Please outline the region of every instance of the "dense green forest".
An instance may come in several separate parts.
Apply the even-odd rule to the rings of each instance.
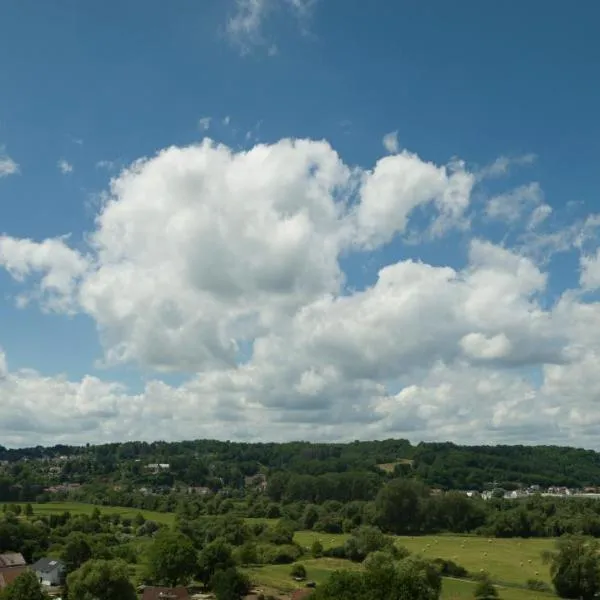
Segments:
[[[104,482],[131,482],[136,484],[169,487],[179,484],[191,486],[207,486],[216,491],[224,487],[243,488],[248,477],[262,473],[271,477],[277,473],[305,477],[300,485],[297,478],[291,478],[292,487],[310,489],[315,496],[302,499],[316,501],[324,495],[319,490],[324,486],[343,488],[348,480],[356,481],[361,489],[354,495],[341,492],[339,497],[327,496],[341,501],[365,499],[388,478],[398,476],[415,478],[430,486],[443,489],[482,490],[491,487],[493,481],[506,490],[528,485],[582,487],[600,485],[600,454],[590,450],[550,446],[461,446],[450,443],[421,443],[413,446],[406,440],[390,440],[336,444],[315,444],[306,442],[274,443],[244,443],[198,440],[178,442],[131,442],[79,447],[59,445],[49,448],[8,449],[0,446],[0,461],[4,462],[3,473],[13,482],[28,486],[47,485],[49,481],[39,463],[63,457],[59,473],[53,475],[61,481],[81,483]],[[169,468],[159,473],[148,473],[148,463],[168,463]],[[294,495],[293,491],[282,490],[282,494]],[[0,499],[13,499],[2,497],[2,485],[0,481]]]

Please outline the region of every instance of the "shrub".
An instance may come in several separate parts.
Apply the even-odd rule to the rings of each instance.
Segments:
[[[478,579],[480,579],[475,588],[474,593],[474,598],[477,600],[496,600],[498,597],[498,593],[496,589],[492,583],[488,575],[485,573]]]
[[[325,515],[317,521],[314,525],[313,530],[320,532],[336,534],[338,533],[342,533],[342,520],[332,515]]]
[[[528,579],[526,583],[526,587],[532,591],[543,592],[552,592],[552,587],[543,581],[536,579]]]
[[[323,556],[342,559],[346,558],[346,552],[344,546],[335,546],[323,551]]]
[[[312,544],[311,549],[311,553],[314,558],[319,558],[323,555],[323,551],[324,551],[322,543],[317,539]]]
[[[276,546],[275,549],[273,559],[273,564],[287,564],[292,563],[295,561],[301,556],[302,552],[298,546],[292,545],[284,545],[280,546]]]
[[[441,575],[446,576],[461,578],[465,578],[469,577],[469,572],[465,568],[451,560],[448,560],[440,558],[436,558],[433,563],[439,570]]]
[[[299,563],[297,563],[293,565],[290,573],[292,577],[297,578],[305,579],[307,575],[306,569],[304,565]]]
[[[298,546],[294,545],[283,545],[261,544],[256,547],[257,562],[261,564],[290,564],[296,561],[301,556],[302,552]]]

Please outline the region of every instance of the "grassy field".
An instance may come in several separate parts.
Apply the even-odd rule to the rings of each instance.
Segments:
[[[474,574],[482,570],[488,571],[494,581],[522,585],[529,579],[537,579],[550,583],[548,566],[542,563],[541,557],[542,551],[553,549],[553,539],[492,539],[470,536],[439,536],[409,537],[398,537],[398,544],[404,546],[412,553],[429,558],[441,558],[453,560]]]
[[[552,549],[554,541],[550,539],[492,539],[470,536],[437,535],[433,536],[397,537],[397,544],[405,547],[413,554],[432,559],[441,558],[452,560],[474,574],[485,570],[500,585],[501,597],[506,600],[530,600],[553,597],[552,595],[526,590],[517,586],[524,586],[528,579],[538,579],[550,584],[548,567],[542,563],[541,555],[544,550]],[[315,540],[320,540],[325,549],[342,544],[349,538],[347,534],[326,534],[309,531],[296,532],[295,540],[305,548],[309,548]],[[472,598],[474,582],[445,579],[442,598]],[[319,582],[319,578],[338,567],[327,558],[317,561],[305,561],[310,577]],[[275,575],[289,573],[289,569],[278,567],[273,570],[269,567],[266,575],[272,582]],[[314,575],[308,567],[311,563],[315,569]],[[258,582],[263,573],[255,573]],[[341,561],[342,566],[348,566],[348,561]],[[291,578],[287,577],[288,586]]]
[[[168,525],[173,525],[175,518],[174,513],[165,513],[129,508],[95,505],[83,503],[55,502],[57,503],[44,503],[40,504],[32,503],[32,507],[35,515],[42,516],[47,516],[53,514],[60,514],[67,511],[74,515],[79,514],[91,514],[97,508],[104,514],[118,514],[125,518],[133,518],[140,513],[147,519]],[[21,504],[23,510],[26,504]]]
[[[290,575],[291,565],[267,565],[247,568],[243,569],[258,586],[265,586],[284,591],[290,591],[303,586],[293,580]],[[307,573],[308,580],[313,580],[320,584],[324,582],[333,571],[344,569],[360,569],[359,565],[345,560],[329,558],[322,558],[318,559],[310,559],[298,561],[305,566]]]
[[[343,545],[350,536],[347,534],[330,534],[311,531],[299,531],[295,533],[294,541],[306,549],[311,547],[312,543],[317,540],[319,540],[323,546],[324,549],[328,549],[337,546]]]
[[[474,588],[476,584],[473,581],[444,578],[442,586],[442,591],[441,600],[460,600],[473,599]],[[557,598],[553,594],[537,592],[513,587],[497,586],[499,594],[500,600],[551,600]]]
[[[243,569],[258,587],[266,587],[288,592],[303,586],[295,581],[290,575],[291,565],[267,565],[260,567]],[[302,560],[301,562],[307,568],[307,578],[319,584],[323,584],[332,572],[339,569],[360,569],[359,565],[342,560],[329,558]],[[475,585],[473,581],[444,578],[442,586],[442,600],[453,600],[472,599]],[[540,593],[514,587],[498,586],[499,595],[502,600],[550,600],[555,597],[551,594]]]
[[[413,466],[413,460],[409,459],[400,459],[396,461],[389,463],[382,463],[375,465],[380,469],[385,472],[389,473],[393,473],[396,466],[404,464],[408,465]]]
[[[495,581],[519,585],[524,585],[528,579],[538,579],[549,583],[548,567],[542,564],[541,555],[544,550],[553,549],[553,539],[493,539],[471,536],[460,536],[438,535],[432,536],[398,537],[398,545],[404,546],[412,553],[431,559],[438,558],[450,559],[475,574],[483,570],[487,571]],[[315,540],[320,540],[325,549],[338,545],[342,545],[349,536],[344,534],[325,534],[309,531],[296,532],[295,540],[304,547],[310,547]]]

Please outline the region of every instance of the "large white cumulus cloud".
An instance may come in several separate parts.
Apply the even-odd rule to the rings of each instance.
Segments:
[[[390,435],[470,441],[535,439],[545,433],[554,441],[568,441],[578,434],[593,435],[581,416],[599,414],[600,371],[594,367],[600,336],[600,307],[577,290],[567,291],[553,304],[545,301],[549,274],[531,259],[474,236],[464,267],[433,265],[406,259],[380,268],[375,284],[355,292],[347,288],[341,260],[350,255],[363,256],[409,231],[416,212],[424,234],[438,237],[452,228],[468,228],[473,189],[479,178],[460,161],[438,166],[406,151],[380,159],[370,170],[348,166],[326,141],[286,140],[237,152],[208,140],[197,146],[169,148],[135,163],[113,179],[84,250],[74,249],[66,238],[36,241],[0,236],[0,262],[18,281],[38,277],[21,297],[37,299],[45,310],[86,313],[97,325],[107,364],[132,363],[155,371],[157,378],[135,394],[119,384],[89,376],[78,382],[43,377],[33,371],[13,372],[0,360],[0,433],[22,444],[36,429],[48,438],[68,440],[213,436],[248,439],[304,437],[330,439]],[[583,257],[581,280],[586,289],[595,288],[595,257]],[[175,388],[160,381],[161,370],[187,373],[187,382]],[[35,417],[35,406],[53,403],[55,416],[41,424]],[[512,209],[516,195],[506,194],[506,211],[497,195],[493,205],[498,215]],[[521,212],[539,206],[533,202],[517,206]]]

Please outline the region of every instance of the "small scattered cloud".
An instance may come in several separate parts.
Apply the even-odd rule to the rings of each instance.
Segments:
[[[208,116],[204,117],[203,117],[198,120],[198,125],[200,129],[200,130],[205,131],[209,129],[210,127],[212,118]]]
[[[73,136],[69,136],[69,138],[71,141],[73,143],[77,145],[82,146],[84,142],[83,141],[81,138],[78,138]]]
[[[57,164],[57,166],[59,170],[62,174],[68,174],[72,173],[74,169],[73,165],[66,160],[64,159],[60,159]]]
[[[6,153],[4,148],[0,146],[0,178],[6,177],[11,175],[18,174],[20,170],[19,165]]]
[[[114,170],[117,166],[116,162],[109,160],[101,160],[97,162],[96,163],[96,168],[101,169],[110,170]]]
[[[527,226],[529,230],[533,230],[537,227],[549,217],[553,211],[552,207],[547,204],[541,204],[535,208],[531,215],[529,222]]]
[[[253,127],[246,132],[245,137],[246,141],[254,141],[254,142],[258,141],[259,137],[259,131],[260,127],[262,124],[262,120],[259,120]]]
[[[303,34],[308,33],[307,22],[311,15],[316,0],[235,0],[233,13],[227,21],[225,28],[226,35],[233,44],[237,46],[242,55],[249,54],[253,48],[260,46],[266,46],[268,56],[275,56],[278,52],[277,45],[270,40],[266,39],[263,32],[265,23],[269,15],[276,9],[283,9],[292,14],[297,21]]]
[[[391,154],[397,154],[400,149],[398,138],[398,131],[394,131],[388,133],[383,136],[382,142],[385,149]]]
[[[262,24],[271,3],[267,0],[236,0],[234,13],[227,22],[226,29],[227,34],[231,41],[238,46],[242,55],[249,53],[252,46],[262,43]]]
[[[485,167],[479,172],[479,176],[481,179],[486,178],[492,178],[501,177],[507,175],[513,166],[527,166],[532,164],[537,160],[537,156],[533,153],[528,153],[526,154],[514,157],[501,156]]]
[[[223,125],[228,126],[230,123],[230,116],[228,115],[224,117],[222,121]]]
[[[487,217],[495,220],[499,220],[507,222],[514,222],[521,218],[522,215],[533,207],[539,206],[543,198],[542,190],[537,182],[532,183],[520,186],[506,193],[491,198],[487,203],[486,212]],[[540,222],[550,213],[544,215],[544,211],[538,214],[537,220]]]
[[[600,288],[600,248],[595,254],[582,256],[580,260],[580,286],[586,290],[594,290]]]

